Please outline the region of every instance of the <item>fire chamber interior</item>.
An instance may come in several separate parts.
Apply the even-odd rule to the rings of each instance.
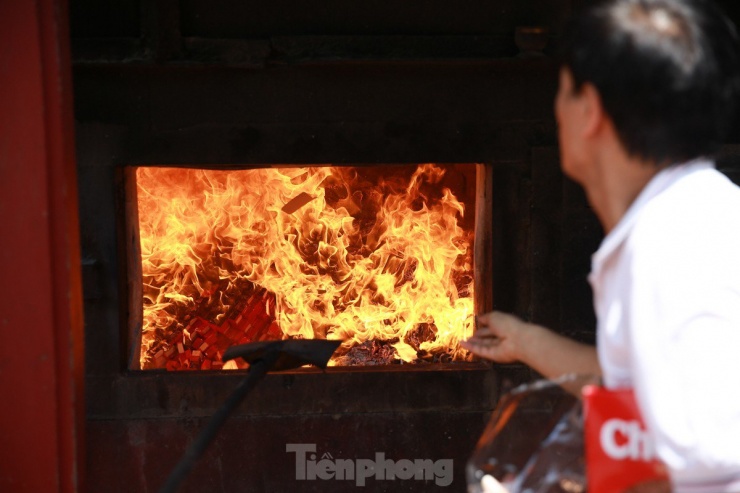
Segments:
[[[238,170],[219,170],[147,166],[135,168],[135,207],[128,220],[135,223],[140,251],[128,259],[140,267],[141,289],[137,315],[130,323],[138,325],[141,369],[193,370],[221,368],[221,354],[231,345],[264,340],[292,338],[325,338],[345,341],[332,360],[332,365],[370,365],[464,361],[470,357],[458,344],[473,331],[473,235],[475,223],[476,165],[419,165],[275,167]]]

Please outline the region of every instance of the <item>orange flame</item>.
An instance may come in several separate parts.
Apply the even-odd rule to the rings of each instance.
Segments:
[[[420,351],[448,353],[452,359],[467,359],[458,342],[472,333],[474,307],[473,302],[471,233],[459,226],[466,209],[450,190],[438,187],[446,170],[429,163],[418,167],[403,183],[397,178],[384,178],[373,184],[362,176],[361,169],[340,167],[280,168],[224,171],[145,167],[137,168],[138,200],[144,294],[144,318],[141,367],[152,367],[152,351],[158,341],[174,330],[187,330],[187,321],[178,318],[203,297],[219,296],[220,312],[214,315],[214,323],[220,323],[233,300],[222,295],[248,282],[274,295],[274,306],[268,302],[268,313],[276,322],[284,337],[340,339],[345,350],[371,340],[390,341],[399,358],[411,363]],[[422,325],[433,329],[416,348],[408,343],[408,337]]]

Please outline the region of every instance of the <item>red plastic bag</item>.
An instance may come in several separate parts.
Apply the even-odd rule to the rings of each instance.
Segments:
[[[609,390],[593,384],[583,388],[585,446],[587,479],[590,493],[620,493],[638,484],[653,481],[667,480],[666,468],[655,456],[654,445],[650,436],[647,432],[631,389]]]

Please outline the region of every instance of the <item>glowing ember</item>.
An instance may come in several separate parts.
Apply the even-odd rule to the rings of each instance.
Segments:
[[[473,331],[472,233],[462,228],[465,207],[444,184],[445,167],[427,164],[414,167],[355,168],[341,167],[279,168],[226,171],[147,167],[137,169],[139,224],[144,289],[141,368],[196,369],[220,368],[220,355],[229,345],[259,340],[291,338],[324,338],[345,340],[332,363],[341,365],[464,360],[469,355],[457,345]]]

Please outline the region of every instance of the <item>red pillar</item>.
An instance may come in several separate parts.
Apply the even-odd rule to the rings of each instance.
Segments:
[[[84,397],[83,332],[71,85],[66,2],[57,0],[0,0],[0,400],[0,492],[82,492]]]

